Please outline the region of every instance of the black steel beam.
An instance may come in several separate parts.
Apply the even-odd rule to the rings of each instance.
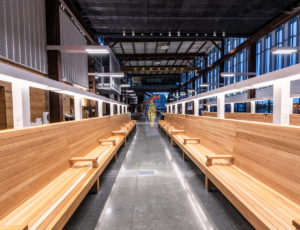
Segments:
[[[181,65],[177,66],[122,66],[122,71],[127,72],[140,71],[138,72],[151,71],[159,72],[168,71],[182,72],[185,71],[201,71],[201,68],[197,67],[188,67],[185,65]]]
[[[116,54],[116,55],[119,59],[126,60],[189,60],[194,58],[196,57],[205,56],[207,55],[203,52],[199,53],[155,53],[135,54]]]
[[[177,77],[181,75],[179,74],[127,74],[128,77],[138,77],[145,78],[149,77],[150,78],[154,77],[163,78],[177,78]]]
[[[212,41],[212,40],[216,41],[220,41],[224,38],[212,37],[162,37],[151,37],[153,36],[147,37],[127,36],[106,37],[105,37],[106,36],[103,37],[106,43],[123,42],[166,42],[191,41]]]

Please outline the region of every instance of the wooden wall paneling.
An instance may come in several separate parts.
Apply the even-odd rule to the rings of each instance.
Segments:
[[[12,88],[11,83],[6,82],[2,81],[0,81],[0,86],[4,87],[5,101],[6,119],[6,128],[8,129],[12,129],[14,127],[13,122],[13,114],[12,97]]]
[[[6,108],[6,101],[5,92],[5,88],[4,86],[0,86],[0,129],[6,129],[7,127]]]
[[[290,116],[290,123],[291,125],[300,126],[300,115],[298,114],[293,114],[291,115]]]
[[[36,118],[43,118],[43,112],[49,112],[49,92],[44,90],[31,87],[30,88],[30,106],[31,118],[31,122],[35,122],[36,120]]]

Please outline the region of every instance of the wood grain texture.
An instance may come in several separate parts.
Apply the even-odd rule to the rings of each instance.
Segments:
[[[295,220],[300,218],[300,175],[299,171],[300,165],[300,127],[290,126],[279,126],[265,123],[212,118],[207,117],[186,116],[186,127],[184,133],[174,133],[172,137],[172,142],[176,143],[183,151],[199,168],[206,176],[205,184],[209,188],[210,181],[217,187],[256,229],[295,229],[292,223]],[[228,160],[218,159],[210,162],[208,167],[205,163],[211,154],[217,156],[212,158],[224,158],[221,154],[232,155],[228,158],[234,157],[234,162],[228,162]],[[184,145],[184,138],[197,137],[201,139],[201,143],[188,144]],[[174,126],[172,115],[169,115],[169,126]],[[162,129],[166,131],[166,123],[160,122]]]
[[[124,135],[112,135],[113,125],[112,120],[119,123],[119,120],[132,124],[129,120],[128,114],[124,114],[116,119],[112,117],[106,117],[52,124],[17,130],[5,130],[0,132],[0,225],[12,223],[16,223],[12,219],[17,218],[16,224],[29,222],[29,226],[34,226],[36,222],[50,207],[63,194],[80,179],[79,183],[61,203],[49,215],[40,225],[38,229],[61,229],[75,210],[89,190],[93,186],[100,175],[124,142]],[[80,157],[93,158],[98,157],[98,167],[93,169],[83,164],[92,164],[89,162],[82,162],[74,163],[74,168],[70,168],[69,160],[73,157]],[[98,138],[116,138],[116,146],[99,146]],[[28,207],[33,212],[25,212]]]
[[[9,129],[13,128],[13,114],[12,97],[12,92],[11,83],[6,82],[2,81],[0,81],[0,86],[3,86],[4,88],[5,93],[5,97],[6,115],[6,128]]]
[[[36,120],[36,118],[43,118],[43,112],[49,112],[49,95],[48,91],[31,87],[30,88],[30,106],[31,122],[35,122]]]

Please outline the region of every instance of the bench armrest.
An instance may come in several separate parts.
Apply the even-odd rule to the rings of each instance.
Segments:
[[[182,130],[171,130],[171,134],[176,133],[184,133],[186,131]]]
[[[106,140],[99,140],[99,143],[102,144],[104,142],[112,142],[115,147],[116,144],[116,140],[114,139],[110,139]]]
[[[296,228],[296,230],[300,230],[300,219],[297,219],[292,221],[293,224]]]
[[[76,162],[83,162],[85,161],[92,162],[93,166],[93,168],[99,167],[98,166],[98,162],[97,164],[98,157],[73,157],[69,160],[71,164],[72,167],[75,161]]]
[[[234,161],[234,156],[232,155],[207,155],[206,157],[207,159],[206,164],[207,166],[211,166],[212,165],[212,161],[215,159],[228,159],[232,164]]]
[[[197,143],[200,143],[200,138],[184,138],[184,144],[183,142],[184,145],[187,144],[188,141],[197,141]]]
[[[28,225],[0,225],[0,230],[28,230]]]
[[[112,133],[113,135],[118,134],[126,135],[126,131],[112,131]]]

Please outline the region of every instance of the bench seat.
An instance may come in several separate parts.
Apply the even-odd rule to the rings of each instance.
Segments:
[[[183,152],[183,157],[188,156],[205,175],[205,187],[209,190],[211,184],[214,184],[225,196],[256,229],[277,229],[299,230],[300,216],[300,177],[298,173],[300,165],[300,145],[297,138],[300,134],[300,129],[296,127],[283,127],[252,122],[199,117],[181,115],[186,119],[185,126],[181,129],[185,132],[173,132],[171,136],[171,143],[177,144]],[[170,134],[172,128],[178,129],[178,115],[169,115],[168,119],[172,121],[166,126],[161,122],[161,128]],[[184,139],[193,138],[196,140],[184,143]]]
[[[293,220],[300,218],[300,206],[280,194],[237,167],[224,160],[215,160],[212,166],[206,166],[206,156],[215,153],[199,143],[183,144],[185,138],[189,138],[189,136],[185,134],[174,134],[173,137],[175,143],[181,148],[206,176],[209,180],[213,182],[234,205],[240,210],[242,214],[250,219],[258,225],[254,226],[259,229],[295,229],[292,224]],[[251,212],[248,211],[250,208]]]
[[[28,158],[30,172],[26,176],[21,177],[22,181],[18,185],[3,193],[0,193],[0,202],[4,205],[0,208],[6,212],[0,212],[0,230],[14,229],[18,230],[35,229],[62,229],[89,191],[97,192],[99,188],[99,177],[113,158],[117,160],[117,152],[122,145],[126,143],[126,136],[120,133],[112,134],[112,132],[117,126],[112,127],[109,121],[112,119],[117,122],[119,127],[123,125],[123,120],[128,119],[126,115],[115,117],[106,117],[87,120],[53,124],[21,130],[4,131],[0,139],[5,144],[0,151],[0,159],[3,167],[6,159],[8,167],[2,169],[8,172],[23,173],[26,168],[19,170],[20,164],[10,162],[10,154],[18,154],[23,159],[22,149],[29,154]],[[51,167],[56,168],[50,173],[44,173],[42,180],[35,182],[42,172]],[[104,142],[100,144],[97,141],[97,137],[102,140],[115,140],[115,145],[111,142]],[[3,186],[0,190],[10,182],[8,177],[7,182],[3,183],[0,177],[0,182]],[[13,206],[14,200],[23,195],[23,197]],[[33,171],[32,167],[39,164],[38,170]],[[18,160],[23,164],[23,160],[13,157],[14,161]],[[49,160],[42,164],[41,158]],[[18,149],[9,147],[17,145]],[[135,125],[131,121],[130,126]],[[13,193],[15,198],[11,199]],[[53,140],[53,136],[58,138]],[[28,193],[29,189],[33,192]]]

